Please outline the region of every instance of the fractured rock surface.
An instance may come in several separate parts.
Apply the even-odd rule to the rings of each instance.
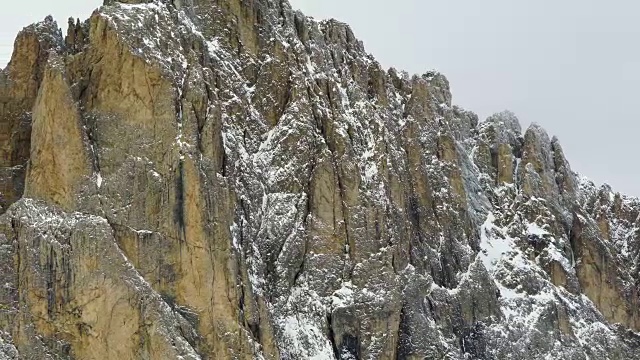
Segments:
[[[536,124],[523,131],[515,115],[506,110],[481,122],[475,114],[453,105],[448,80],[437,72],[414,76],[380,67],[345,23],[311,20],[281,0],[244,0],[106,1],[86,22],[70,20],[66,38],[51,17],[24,29],[18,36],[12,60],[0,77],[0,359],[640,359],[638,278],[640,201],[595,185],[572,171],[559,143]]]

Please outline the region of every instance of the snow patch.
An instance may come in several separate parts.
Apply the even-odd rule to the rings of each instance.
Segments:
[[[549,232],[545,230],[541,227],[535,223],[529,223],[527,226],[527,234],[532,235],[534,235],[542,237],[550,234],[549,233]]]
[[[481,250],[478,255],[482,261],[486,269],[491,273],[502,257],[513,249],[513,240],[502,233],[501,229],[494,225],[495,218],[494,214],[489,213],[485,222],[481,227],[481,240],[480,244]]]

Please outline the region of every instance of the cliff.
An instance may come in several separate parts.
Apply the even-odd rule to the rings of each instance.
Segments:
[[[572,171],[559,143],[536,124],[523,131],[515,115],[505,111],[480,122],[477,116],[452,104],[448,80],[437,72],[415,76],[381,68],[346,25],[333,20],[318,22],[292,9],[286,0],[230,0],[106,1],[86,22],[70,20],[66,37],[50,17],[18,34],[12,60],[0,76],[0,359],[640,359],[639,260],[640,201],[595,185]]]

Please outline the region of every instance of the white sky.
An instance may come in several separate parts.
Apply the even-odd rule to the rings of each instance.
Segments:
[[[573,168],[597,182],[608,182],[618,190],[640,197],[640,168],[635,159],[640,146],[637,136],[640,110],[637,99],[640,86],[640,22],[636,19],[640,11],[640,2],[633,0],[436,0],[291,0],[292,5],[317,18],[334,17],[350,24],[356,34],[385,67],[393,66],[414,73],[421,73],[434,68],[442,72],[450,79],[455,103],[476,112],[483,118],[494,112],[509,108],[519,116],[524,126],[533,121],[540,123],[552,135],[557,135]],[[64,28],[69,16],[85,18],[103,2],[99,0],[23,0],[4,7],[0,17],[0,67],[7,62],[16,33],[24,26],[52,14]]]
[[[67,19],[70,17],[79,17],[84,19],[89,17],[93,10],[102,5],[102,0],[63,0],[59,1],[43,0],[21,0],[11,2],[11,4],[4,4],[0,13],[0,67],[4,67],[10,58],[14,41],[17,34],[22,28],[32,23],[42,20],[48,15],[52,14],[66,33]]]

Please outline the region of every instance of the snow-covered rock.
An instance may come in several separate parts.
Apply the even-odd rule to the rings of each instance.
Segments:
[[[446,77],[434,71],[412,76],[393,69],[383,70],[347,25],[333,20],[318,22],[295,11],[286,1],[266,0],[108,1],[85,22],[72,21],[65,40],[51,18],[24,30],[14,58],[0,79],[0,150],[0,164],[0,290],[0,358],[155,359],[635,359],[640,348],[640,317],[638,303],[639,201],[597,186],[572,172],[558,141],[535,124],[523,133],[515,114],[505,111],[480,122],[475,114],[454,105]]]

